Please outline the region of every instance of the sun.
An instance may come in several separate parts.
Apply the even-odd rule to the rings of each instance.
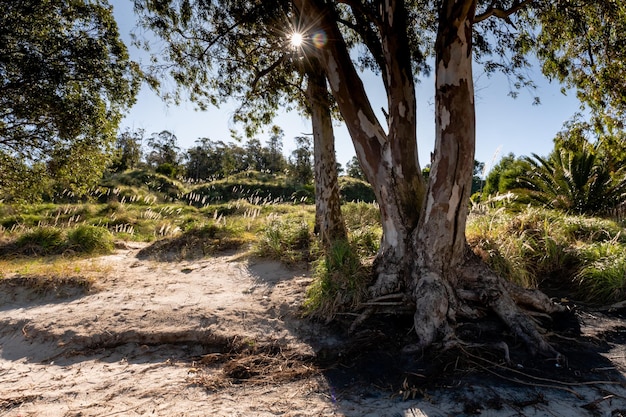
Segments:
[[[298,47],[302,46],[304,39],[303,34],[298,32],[295,32],[291,34],[290,38],[290,42],[292,46],[297,48]]]

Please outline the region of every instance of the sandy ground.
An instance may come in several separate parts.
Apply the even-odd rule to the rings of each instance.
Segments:
[[[451,382],[416,386],[392,387],[378,386],[376,374],[363,374],[344,365],[320,365],[319,353],[340,349],[342,338],[325,326],[300,318],[299,307],[310,279],[306,270],[286,268],[275,262],[241,259],[231,254],[191,261],[159,262],[139,256],[139,246],[118,250],[115,254],[90,261],[105,265],[106,276],[97,282],[95,289],[86,294],[71,288],[61,288],[54,294],[39,294],[5,281],[0,294],[0,416],[438,416],[626,416],[625,360],[626,350],[619,333],[624,331],[619,322],[610,330],[615,343],[603,343],[599,358],[606,361],[599,381],[560,382],[518,377],[513,373],[506,378],[459,372]],[[582,328],[593,339],[594,320]]]

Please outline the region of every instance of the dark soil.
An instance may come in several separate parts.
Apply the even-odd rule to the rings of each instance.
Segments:
[[[555,317],[547,326],[550,339],[563,358],[539,358],[530,356],[522,343],[514,339],[496,319],[490,318],[479,323],[464,323],[459,326],[459,334],[464,340],[459,346],[443,351],[436,346],[422,353],[406,353],[402,348],[415,342],[411,327],[411,318],[406,316],[376,316],[368,320],[355,335],[346,336],[350,322],[334,322],[331,331],[337,333],[337,338],[345,340],[341,345],[322,349],[311,355],[303,355],[275,345],[271,346],[242,347],[224,346],[222,352],[208,354],[196,360],[210,370],[210,378],[205,374],[193,381],[210,389],[218,389],[229,384],[272,383],[305,378],[318,373],[324,376],[333,390],[332,395],[338,398],[355,394],[364,395],[391,395],[406,399],[428,396],[428,392],[435,389],[479,385],[543,387],[561,389],[575,393],[571,388],[578,385],[609,384],[626,385],[626,381],[618,370],[626,368],[626,356],[611,357],[613,352],[626,344],[626,311],[617,311],[606,314],[575,310]],[[498,410],[502,402],[497,396],[477,399],[460,399],[467,415],[480,414],[480,410],[487,408]],[[517,404],[521,408],[544,402],[540,392]],[[506,363],[503,342],[508,349],[511,361]],[[595,333],[586,335],[584,329],[593,328]]]

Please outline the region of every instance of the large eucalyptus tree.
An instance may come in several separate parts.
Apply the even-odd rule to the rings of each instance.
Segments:
[[[198,67],[188,63],[175,74],[181,81],[204,92],[207,85],[214,91],[269,91],[252,87],[282,76],[281,85],[290,86],[297,71],[272,71],[286,62],[278,40],[296,32],[308,41],[300,51],[299,59],[318,62],[349,131],[363,172],[373,187],[381,210],[383,233],[369,296],[388,305],[395,297],[413,309],[418,349],[439,341],[455,341],[455,323],[461,318],[479,318],[491,311],[498,315],[533,353],[557,354],[528,315],[527,310],[551,313],[561,309],[540,292],[518,288],[492,272],[473,255],[466,242],[465,229],[474,163],[475,115],[472,66],[475,60],[488,71],[501,70],[513,78],[515,87],[533,86],[524,75],[528,54],[537,50],[547,73],[579,89],[581,96],[599,109],[605,99],[618,112],[621,108],[620,95],[603,90],[607,85],[595,85],[588,74],[608,72],[607,81],[623,73],[623,66],[614,63],[624,59],[622,35],[610,27],[624,25],[624,4],[614,1],[589,2],[584,0],[346,0],[236,1],[146,0],[142,2],[153,14],[152,27],[171,28],[173,15],[190,22],[198,19],[204,23],[202,36],[223,44],[213,62],[217,67]],[[434,54],[436,139],[428,182],[423,179],[418,159],[415,76],[428,69],[424,56]],[[357,68],[366,66],[379,72],[387,94],[386,121],[378,120]],[[289,91],[284,88],[264,97],[268,106],[277,106],[279,98],[289,97]],[[197,58],[178,44],[176,62]],[[179,36],[190,43],[199,35],[181,25]],[[257,68],[251,83],[238,74]],[[580,46],[588,42],[590,60],[580,55]],[[364,56],[350,49],[363,44]],[[210,54],[210,45],[194,53]],[[596,47],[606,50],[608,55],[596,54]],[[606,20],[597,19],[599,9]],[[203,4],[202,12],[192,8]]]

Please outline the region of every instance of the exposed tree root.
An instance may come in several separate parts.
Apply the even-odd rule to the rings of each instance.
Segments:
[[[510,330],[513,335],[523,342],[531,354],[560,359],[560,355],[547,340],[535,317],[547,318],[551,314],[564,311],[565,307],[552,302],[546,295],[537,290],[523,289],[496,275],[482,262],[470,257],[466,262],[454,269],[455,273],[450,280],[443,275],[424,268],[414,268],[410,282],[413,283],[413,290],[407,295],[416,303],[413,319],[418,342],[408,350],[418,350],[426,348],[436,342],[443,342],[443,346],[454,346],[456,339],[457,319],[477,319],[491,312],[495,313]],[[353,323],[350,330],[353,331],[375,312],[398,307],[398,302],[408,290],[398,293],[397,289],[410,287],[410,284],[394,282],[391,275],[386,275],[382,281],[379,274],[377,284],[370,289],[372,294],[377,296],[362,305],[365,310]],[[394,293],[383,292],[393,289]],[[394,274],[397,282],[399,274]],[[448,270],[446,276],[451,276]]]
[[[456,303],[452,297],[455,297],[446,282],[438,275],[429,271],[428,273],[422,274],[418,281],[413,294],[416,304],[416,309],[414,315],[414,323],[415,331],[418,337],[417,347],[424,348],[430,345],[438,338],[445,339],[449,338],[453,334],[453,330],[448,323],[456,320],[454,306]]]

